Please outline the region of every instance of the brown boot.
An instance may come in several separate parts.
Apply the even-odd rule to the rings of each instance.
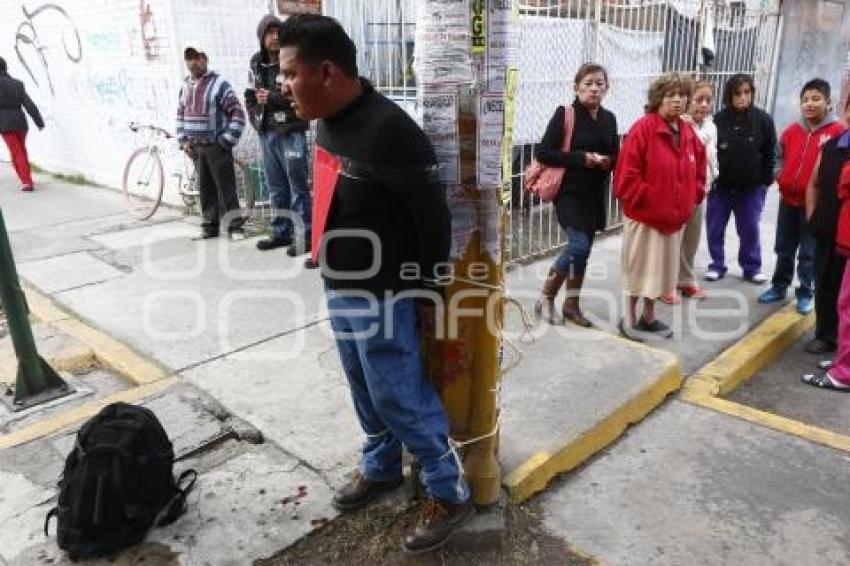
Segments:
[[[444,545],[453,534],[471,519],[475,513],[475,509],[471,499],[459,504],[454,504],[434,499],[425,500],[420,518],[412,533],[405,538],[404,543],[405,550],[410,553],[420,553],[436,549]]]
[[[358,471],[353,479],[347,484],[342,487],[332,499],[332,505],[339,511],[350,511],[363,507],[381,495],[390,491],[402,485],[403,481],[403,476],[393,480],[383,481],[369,480]]]
[[[535,314],[538,319],[543,319],[553,325],[562,324],[562,319],[555,306],[555,298],[561,286],[566,278],[566,275],[559,274],[555,269],[550,269],[542,290],[540,297],[535,305]]]
[[[592,323],[583,315],[579,305],[579,296],[583,284],[584,274],[572,274],[566,278],[566,298],[562,308],[562,312],[564,319],[582,327],[588,328],[592,327]]]

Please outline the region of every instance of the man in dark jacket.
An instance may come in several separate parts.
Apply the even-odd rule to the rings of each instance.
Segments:
[[[416,296],[439,297],[437,280],[448,257],[451,240],[451,224],[444,188],[439,182],[435,152],[424,133],[402,109],[374,90],[367,80],[358,78],[355,45],[336,21],[325,16],[302,14],[289,17],[281,26],[280,39],[284,92],[292,95],[300,119],[319,119],[314,174],[315,203],[313,254],[320,259],[331,323],[360,424],[366,435],[359,474],[334,497],[333,504],[340,510],[356,509],[402,483],[402,445],[418,458],[428,499],[423,508],[422,518],[403,544],[409,552],[420,552],[439,547],[474,514],[469,488],[463,477],[459,461],[449,443],[447,418],[441,401],[423,370],[417,326]]]
[[[282,94],[278,80],[280,71],[278,31],[282,22],[274,16],[268,15],[261,19],[257,29],[261,50],[251,57],[250,66],[256,88],[246,90],[245,95],[246,104],[251,122],[258,132],[263,150],[264,166],[272,204],[275,210],[272,222],[272,233],[269,238],[258,241],[257,249],[268,250],[289,245],[288,255],[293,256],[310,251],[311,233],[311,199],[308,183],[307,146],[305,133],[309,123],[297,118],[292,107],[292,101]],[[313,267],[312,261],[308,259],[307,266]]]
[[[724,88],[724,108],[714,116],[714,121],[718,131],[718,148],[719,176],[707,199],[706,223],[711,263],[705,277],[709,282],[725,277],[726,270],[724,244],[725,232],[730,217],[733,213],[740,242],[738,258],[744,280],[757,284],[764,284],[768,279],[761,271],[761,254],[759,224],[765,201],[767,188],[773,183],[777,139],[773,120],[767,113],[753,105],[755,90],[753,78],[748,75],[739,74],[731,77]]]
[[[22,108],[24,108],[40,130],[44,128],[44,123],[41,115],[37,107],[29,97],[22,82],[9,76],[5,60],[0,57],[0,132],[9,150],[14,168],[23,185],[22,191],[33,191],[33,184],[27,151],[25,143],[28,129],[28,124]]]

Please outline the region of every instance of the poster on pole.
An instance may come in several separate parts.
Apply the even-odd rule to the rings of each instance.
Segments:
[[[486,0],[472,0],[471,11],[471,52],[479,54],[484,54],[487,43],[487,17]]]
[[[477,183],[479,187],[500,187],[502,168],[501,164],[504,126],[504,97],[499,95],[482,95],[479,99],[479,108],[477,124]]]
[[[441,181],[448,185],[456,185],[460,183],[460,154],[459,131],[458,127],[459,117],[458,93],[454,91],[420,91],[420,98],[419,105],[421,116],[420,121],[423,130],[430,139],[438,161]]]
[[[417,12],[414,54],[414,67],[418,85],[447,85],[471,83],[473,78],[470,45],[469,0],[418,0],[417,5]]]
[[[511,202],[513,177],[512,164],[512,150],[514,134],[516,110],[516,99],[518,84],[518,69],[514,67],[509,67],[506,72],[504,99],[504,133],[502,141],[502,201],[505,206]]]
[[[487,93],[494,94],[500,94],[504,92],[505,70],[517,61],[519,44],[518,29],[518,4],[513,0],[490,0],[487,12],[487,28],[485,61],[486,81],[485,85]]]

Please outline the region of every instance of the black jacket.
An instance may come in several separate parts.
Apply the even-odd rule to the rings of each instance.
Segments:
[[[717,149],[718,153],[719,175],[715,183],[719,189],[730,192],[751,190],[759,186],[769,186],[773,183],[777,140],[773,119],[763,110],[753,107],[744,112],[737,112],[728,106],[713,116],[718,133]]]
[[[25,109],[39,129],[44,128],[44,122],[37,107],[27,94],[22,82],[9,76],[7,72],[0,72],[0,133],[13,132],[27,132],[28,124],[22,108]]]
[[[838,197],[837,190],[841,170],[845,163],[850,157],[850,150],[838,147],[840,136],[825,143],[821,149],[821,162],[817,173],[818,189],[818,197],[811,217],[808,222],[808,228],[815,237],[831,244],[835,242],[837,233],[842,204]]]
[[[616,116],[607,110],[601,107],[595,120],[577,98],[572,105],[576,114],[570,150],[567,154],[561,151],[564,134],[565,107],[558,106],[536,151],[536,159],[543,165],[567,168],[555,205],[559,222],[563,228],[570,227],[592,234],[605,227],[606,188],[610,181],[610,173],[597,168],[591,169],[584,167],[585,154],[594,152],[610,157],[612,161],[611,172],[615,169],[619,148]]]
[[[252,125],[260,132],[273,129],[285,133],[296,131],[305,131],[308,127],[308,123],[297,118],[291,101],[284,97],[276,81],[280,72],[278,60],[272,61],[263,44],[263,39],[268,28],[272,26],[280,27],[283,23],[273,15],[267,15],[261,19],[257,29],[257,33],[260,45],[260,50],[252,56],[249,64],[254,81],[254,88],[246,89],[244,95],[249,118]],[[268,101],[264,106],[257,103],[256,90],[260,88],[270,90]]]
[[[380,258],[374,258],[372,243],[362,237],[334,237],[327,245],[324,256],[318,258],[322,266],[341,272],[365,271],[379,261],[377,273],[372,277],[348,280],[324,278],[330,288],[366,290],[382,297],[385,291],[398,291],[428,286],[439,264],[448,260],[451,241],[451,222],[444,186],[439,182],[436,157],[428,138],[404,110],[374,90],[365,79],[361,79],[365,90],[357,100],[335,115],[318,123],[317,145],[340,159],[343,164],[328,214],[324,231],[343,229],[367,230],[376,235],[380,243]],[[418,279],[402,277],[402,267],[417,264],[422,277]]]

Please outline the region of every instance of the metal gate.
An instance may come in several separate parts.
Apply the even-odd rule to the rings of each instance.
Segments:
[[[780,18],[778,2],[762,0],[737,1],[719,0],[519,0],[519,83],[512,155],[512,194],[508,206],[507,259],[514,263],[547,254],[565,242],[551,206],[532,201],[522,190],[523,174],[555,108],[572,100],[574,74],[582,63],[593,60],[608,68],[610,88],[604,105],[615,114],[622,134],[641,116],[651,80],[666,72],[683,72],[715,82],[719,94],[724,81],[734,73],[751,73],[756,79],[756,104],[770,111],[772,105]],[[416,0],[323,0],[323,12],[338,19],[357,43],[359,68],[377,87],[414,115],[417,85],[412,71]],[[607,199],[607,229],[621,224],[621,208],[609,191]],[[705,50],[714,54],[710,64],[702,57]]]

